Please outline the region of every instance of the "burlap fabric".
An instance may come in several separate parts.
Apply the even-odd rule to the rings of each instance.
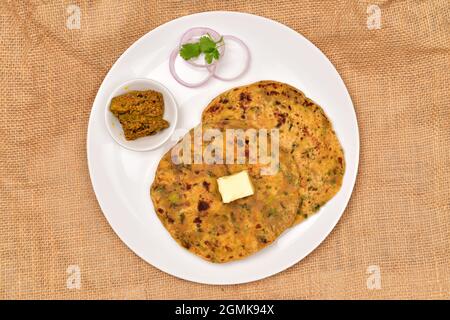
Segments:
[[[0,203],[1,213],[0,236],[0,298],[163,298],[450,298],[450,103],[450,4],[447,0],[425,1],[212,1],[45,1],[2,1],[0,5],[0,137]],[[361,151],[359,174],[350,204],[334,231],[313,253],[290,269],[264,280],[242,285],[214,286],[196,284],[169,276],[141,260],[122,243],[112,230],[101,212],[91,186],[86,162],[86,133],[89,114],[96,93],[107,71],[123,51],[142,35],[159,25],[179,16],[207,10],[234,10],[257,14],[282,22],[306,36],[328,56],[343,78],[354,102],[360,127]],[[71,265],[79,266],[81,274],[81,289],[66,287]],[[80,29],[67,28],[71,4],[76,4],[81,11]],[[369,4],[377,4],[381,15],[381,25],[372,24],[374,9]],[[372,270],[380,270],[381,283],[369,280]]]

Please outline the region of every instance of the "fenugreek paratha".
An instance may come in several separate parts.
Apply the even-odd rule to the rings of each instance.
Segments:
[[[278,128],[280,132],[280,146],[292,154],[299,168],[300,180],[299,188],[301,199],[301,203],[297,223],[315,212],[339,191],[345,170],[345,160],[342,148],[330,122],[321,107],[308,98],[299,90],[287,84],[274,81],[261,81],[252,84],[232,89],[221,94],[211,101],[202,114],[202,122],[215,122],[225,119],[238,119],[244,121],[247,126],[258,128]]]
[[[261,163],[249,164],[249,147],[254,135],[236,143],[245,147],[246,164],[236,164],[237,149],[233,156],[234,164],[186,163],[185,152],[177,153],[167,152],[160,161],[151,190],[151,196],[157,215],[172,237],[183,247],[209,261],[221,263],[243,258],[257,252],[271,243],[284,231],[295,222],[300,201],[298,184],[299,178],[297,166],[290,152],[279,149],[279,167],[270,175],[263,175],[260,170],[269,166]],[[247,170],[255,190],[254,195],[223,204],[217,185],[217,178],[242,171]],[[215,144],[225,138],[225,130],[231,128],[244,130],[248,128],[247,124],[238,120],[222,120],[215,123],[203,123],[203,130],[216,129],[224,135],[213,140]],[[203,154],[210,143],[203,141],[201,145]],[[193,140],[195,133],[194,128],[185,137]],[[193,146],[188,157],[193,163],[194,157]],[[225,144],[220,149],[226,155]],[[175,148],[181,149],[182,141]],[[184,158],[184,162],[180,163],[180,158]]]

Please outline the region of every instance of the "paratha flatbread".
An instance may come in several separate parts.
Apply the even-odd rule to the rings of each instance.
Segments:
[[[249,164],[248,146],[249,139],[245,139],[246,164],[174,164],[181,162],[178,156],[172,157],[172,151],[167,152],[161,160],[157,169],[155,179],[151,187],[151,196],[157,215],[170,234],[181,246],[207,260],[213,262],[222,263],[246,257],[262,249],[274,241],[278,236],[295,222],[300,202],[299,189],[299,178],[297,166],[289,151],[280,149],[279,158],[279,169],[272,175],[261,175],[261,168],[268,166],[260,163]],[[255,190],[254,195],[236,200],[228,204],[223,203],[217,185],[217,178],[242,171],[247,170]],[[247,124],[241,121],[231,121],[223,120],[216,123],[203,124],[203,130],[215,128],[224,133],[226,128],[247,129]],[[191,130],[187,135],[192,138],[195,130]],[[203,152],[209,143],[204,142]],[[194,160],[193,153],[189,159]]]
[[[202,122],[215,122],[225,119],[237,119],[245,121],[246,125],[258,128],[280,128],[280,146],[292,154],[298,166],[300,175],[300,183],[299,187],[301,202],[297,223],[315,212],[335,195],[340,190],[345,169],[345,160],[342,148],[330,122],[321,107],[308,98],[299,90],[287,84],[274,81],[262,81],[232,89],[221,94],[211,101],[203,113]]]

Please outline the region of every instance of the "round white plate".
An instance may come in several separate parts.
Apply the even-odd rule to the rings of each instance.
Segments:
[[[350,198],[356,178],[359,158],[359,136],[355,112],[348,92],[341,78],[329,60],[309,41],[293,30],[275,21],[249,14],[230,12],[206,12],[183,17],[164,24],[146,34],[125,51],[105,77],[94,102],[88,126],[87,149],[89,170],[94,190],[103,213],[113,229],[126,245],[144,260],[163,271],[180,278],[201,283],[214,284],[233,284],[249,282],[273,275],[295,264],[317,247],[333,229],[341,216]],[[303,223],[288,230],[274,243],[260,252],[242,260],[223,264],[209,263],[185,250],[174,241],[156,216],[149,194],[149,189],[154,177],[155,170],[161,157],[177,141],[171,138],[159,148],[148,152],[135,152],[119,146],[109,134],[104,122],[104,109],[113,90],[120,84],[135,78],[151,78],[163,83],[174,95],[179,105],[177,128],[173,137],[180,137],[180,131],[186,131],[200,122],[201,112],[212,98],[230,88],[261,80],[276,80],[288,83],[298,88],[322,107],[332,122],[344,150],[347,165],[342,187],[338,194],[321,208],[320,212]],[[197,26],[210,27],[223,34],[237,35],[248,45],[252,54],[252,63],[248,72],[241,79],[231,82],[225,82],[213,79],[203,87],[192,89],[184,87],[177,83],[169,73],[168,58],[183,32],[189,28]],[[238,47],[229,47],[221,64],[223,76],[226,70],[234,71],[232,61],[238,54]],[[178,63],[181,75],[192,74],[195,70],[182,70],[182,63]]]

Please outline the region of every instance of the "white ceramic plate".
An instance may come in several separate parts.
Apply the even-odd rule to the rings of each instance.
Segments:
[[[169,274],[195,282],[211,284],[233,284],[249,282],[273,275],[295,264],[317,247],[332,230],[343,213],[351,195],[356,178],[359,158],[359,138],[356,115],[348,92],[341,78],[329,60],[309,41],[293,30],[277,22],[254,15],[231,12],[207,12],[183,17],[167,23],[149,32],[133,44],[115,63],[102,83],[94,102],[88,126],[87,147],[89,171],[96,196],[106,218],[116,233],[129,248],[147,262]],[[113,90],[120,84],[132,78],[152,78],[162,83],[174,94],[179,106],[177,128],[187,130],[199,123],[202,111],[210,100],[220,93],[232,87],[262,80],[276,80],[288,83],[298,88],[323,107],[332,122],[343,147],[347,166],[341,191],[322,208],[320,212],[305,222],[287,231],[273,244],[254,255],[239,261],[222,264],[213,264],[205,261],[182,248],[172,239],[155,214],[149,194],[149,190],[158,163],[162,155],[176,142],[171,138],[158,149],[146,152],[136,152],[125,149],[116,143],[109,134],[104,122],[104,109]],[[224,82],[213,79],[201,88],[191,89],[183,87],[174,80],[169,73],[168,58],[183,32],[189,28],[197,26],[208,26],[223,34],[236,35],[247,43],[252,54],[252,63],[248,72],[241,79],[231,82]],[[220,65],[222,74],[239,66],[232,63],[238,54],[238,47],[229,47]],[[196,72],[178,63],[182,77]]]

